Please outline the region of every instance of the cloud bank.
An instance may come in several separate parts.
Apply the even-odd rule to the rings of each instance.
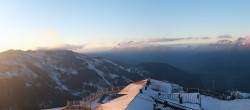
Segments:
[[[171,42],[183,40],[206,40],[211,38],[207,37],[198,37],[200,38],[192,37],[189,37],[185,38],[157,38],[148,40],[148,43],[156,43]]]
[[[228,38],[232,38],[232,36],[230,35],[219,35],[221,36],[217,36],[217,38],[222,39]]]
[[[66,44],[62,44],[52,47],[37,47],[37,50],[80,50],[84,48],[84,45],[80,45]]]

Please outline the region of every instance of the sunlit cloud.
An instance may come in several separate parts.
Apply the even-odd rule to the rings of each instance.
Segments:
[[[114,48],[121,48],[119,49],[124,48],[142,48],[146,45],[145,42],[141,41],[128,41],[126,42],[122,42],[115,45]]]
[[[185,39],[183,38],[154,38],[156,39],[151,39],[147,41],[150,43],[163,42],[169,42],[181,40]],[[188,39],[187,37],[186,39]]]
[[[0,39],[2,39],[0,42],[0,51],[11,49],[34,50],[64,50],[64,49],[68,50],[72,50],[78,52],[96,52],[112,50],[114,49],[119,50],[136,50],[151,49],[148,47],[159,47],[163,46],[165,49],[165,45],[180,44],[185,44],[208,43],[212,43],[216,42],[216,40],[224,38],[232,38],[232,36],[228,35],[213,36],[195,37],[169,37],[155,38],[126,40],[115,41],[111,39],[100,39],[100,40],[96,38],[89,39],[85,39],[84,36],[81,40],[80,38],[64,39],[64,37],[62,37],[61,33],[53,29],[42,30],[32,30],[32,31],[20,34],[9,34],[3,35],[5,34],[0,33]]]
[[[212,38],[208,37],[188,37],[184,38],[184,37],[182,38],[154,38],[141,40],[135,41],[137,40],[131,41],[126,41],[115,44],[114,45],[113,49],[120,50],[138,50],[149,49],[149,47],[157,47],[162,46],[166,47],[163,45],[174,44],[186,44],[191,43],[200,42],[205,40],[206,41]],[[189,42],[186,42],[187,41]]]
[[[85,48],[84,47],[84,45],[79,45],[65,44],[59,44],[61,45],[56,45],[53,47],[37,47],[37,50],[77,50]]]
[[[217,37],[217,38],[222,39],[232,38],[232,36],[230,35],[220,35],[218,36]]]
[[[183,38],[185,37],[181,38],[170,38],[164,37],[166,38],[158,38],[150,39],[149,38],[148,43],[156,43],[171,42],[185,40],[206,40],[211,38],[207,37],[189,37]]]
[[[208,36],[204,37],[197,38],[203,40],[210,39],[210,37],[206,37]]]
[[[38,31],[39,30],[34,30],[27,32],[23,33],[19,33],[18,35],[14,33],[1,33],[0,36],[0,51],[3,51],[11,49],[31,50],[44,49],[48,50],[49,49],[59,49],[78,50],[82,50],[80,49],[84,48],[84,44],[79,41],[79,39],[75,39],[74,38],[75,42],[71,41],[72,42],[69,42],[63,39],[58,32],[52,29],[48,29],[50,30]]]

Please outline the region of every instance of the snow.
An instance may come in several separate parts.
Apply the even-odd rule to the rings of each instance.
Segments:
[[[93,87],[98,89],[99,90],[103,89],[103,88],[100,84],[91,82],[85,82],[84,85]]]
[[[202,104],[201,104],[203,109],[208,110],[250,110],[250,99],[238,99],[229,101],[225,101],[216,99],[209,96],[202,96],[201,98]]]
[[[250,98],[250,93],[239,92],[239,95],[243,98]]]
[[[126,109],[127,110],[153,110],[153,106],[154,100],[147,95],[145,94],[138,94],[134,99],[129,105]]]
[[[154,80],[152,78],[151,83],[152,84],[148,87],[154,90],[157,90],[159,92],[168,93],[168,94],[172,93],[172,84],[163,82],[162,81]]]
[[[105,61],[112,64],[112,65],[117,66],[123,70],[130,72],[129,70],[124,68],[123,66],[119,66],[118,64],[113,62],[113,61],[106,59],[102,59]]]
[[[53,72],[48,75],[52,78],[50,79],[54,79],[52,80],[55,81],[58,86],[56,88],[60,89],[61,90],[67,90],[68,91],[69,90],[66,85],[63,85],[60,79],[59,80],[60,74],[59,73]]]
[[[32,85],[33,84],[27,83],[26,82],[26,87],[31,87]]]
[[[23,73],[21,74],[27,76],[31,79],[36,78],[39,76],[31,70],[26,66],[21,64],[22,69],[21,67],[20,70],[21,72],[19,73]]]
[[[122,94],[128,94],[126,95],[121,97],[110,101],[104,104],[99,105],[95,110],[126,110],[152,110],[154,101],[150,98],[152,97],[156,97],[157,96],[159,92],[163,94],[163,93],[168,94],[172,92],[172,87],[177,88],[179,89],[177,90],[181,90],[182,87],[178,85],[172,86],[174,85],[168,82],[164,82],[155,80],[151,80],[151,85],[147,88],[149,89],[145,90],[144,86],[136,86],[134,82],[128,86],[119,93]],[[199,99],[197,99],[197,95],[200,93],[180,93],[183,98],[184,103],[182,104],[181,105],[199,110],[203,108],[205,110],[250,110],[250,99],[240,99],[229,101],[224,101],[207,96],[205,96],[201,95],[201,108],[200,107],[199,103]],[[178,99],[178,97],[177,97],[173,99],[167,99],[167,101],[174,103],[179,104]],[[141,89],[139,88],[143,88],[143,92],[141,95],[138,91]],[[175,94],[180,94],[178,93],[172,93]]]
[[[119,65],[110,60],[106,59],[104,59],[105,61],[112,64],[113,65],[117,66]]]
[[[112,85],[105,77],[105,73],[96,68],[94,62],[87,59],[83,59],[85,58],[79,56],[78,58],[84,60],[88,65],[88,69],[93,70],[96,72],[97,72],[98,75],[101,76],[101,77],[106,83],[107,84],[110,86],[112,86]]]
[[[110,101],[108,96],[103,102],[106,102],[103,104],[98,103],[98,102],[101,97],[97,98],[96,100],[91,103],[89,103],[85,104],[95,110],[152,110],[153,108],[153,104],[155,103],[152,97],[154,97],[165,100],[172,103],[177,104],[191,108],[199,110],[203,109],[204,110],[250,110],[250,99],[238,99],[229,101],[225,101],[214,98],[213,98],[209,96],[200,95],[201,101],[201,105],[199,105],[199,99],[197,99],[197,95],[199,95],[199,93],[185,93],[182,91],[182,87],[176,84],[169,82],[160,81],[151,79],[151,84],[145,90],[145,85],[147,81],[148,80],[144,80],[133,83],[130,84],[118,93],[119,94],[123,94],[123,95]],[[164,98],[166,99],[160,97],[163,94],[167,94],[174,95],[174,98],[168,99]],[[183,98],[183,104],[179,104],[178,96],[180,93]],[[178,93],[173,93],[173,88],[174,88],[180,92]],[[165,109],[168,109],[163,107],[163,105],[158,105],[158,107]],[[58,110],[62,108],[55,108],[53,109],[48,109],[51,110]],[[247,93],[241,93],[244,95],[250,95]],[[142,89],[142,93],[139,93],[140,89]],[[159,97],[159,93],[161,93],[161,94]]]
[[[13,72],[7,72],[3,73],[0,73],[0,78],[7,78],[15,76],[17,76],[17,73]]]
[[[136,110],[152,110],[154,101],[153,100],[151,97],[156,97],[159,92],[168,93],[170,94],[172,91],[172,87],[173,87],[171,83],[159,81],[151,79],[151,85],[149,86],[147,90],[145,90],[145,85],[147,81],[148,80],[144,80],[137,82],[131,84],[126,87],[121,91],[117,94],[127,94],[103,104],[100,104],[95,110]],[[142,89],[143,93],[139,93],[140,89]]]
[[[113,79],[120,77],[116,74],[110,73],[109,73],[109,77]]]
[[[104,104],[99,105],[95,110],[124,110],[136,96],[139,92],[140,89],[143,88],[146,83],[146,80],[141,80],[143,81],[136,82],[131,84],[126,87],[121,91],[117,94],[127,94],[125,95],[110,101]]]
[[[12,67],[11,70],[10,70],[6,72],[0,73],[0,78],[7,78],[17,76],[25,76],[26,80],[31,81],[39,76],[31,70],[24,64],[20,62],[16,61],[16,62],[11,60],[9,61],[1,61],[1,64],[6,65]]]
[[[151,84],[147,87],[147,91],[144,87],[141,95],[140,92],[128,106],[126,109],[127,110],[152,110],[153,108],[154,101],[153,100],[151,97],[157,97],[158,95],[158,93],[165,94],[171,94],[172,92],[172,90],[173,84],[169,82],[165,82],[151,79]],[[190,107],[194,108],[199,109],[199,106],[196,104],[188,104],[188,103],[184,105]],[[178,101],[176,100],[169,100],[167,101],[178,103]],[[176,85],[175,87],[179,87],[179,84],[178,86]],[[194,95],[196,94],[191,94]],[[190,93],[189,95],[191,95]]]
[[[68,72],[74,75],[77,75],[79,73],[77,71],[71,68],[67,71],[70,71]]]
[[[133,81],[123,76],[122,75],[123,80],[124,78],[126,82],[129,83],[133,82]]]

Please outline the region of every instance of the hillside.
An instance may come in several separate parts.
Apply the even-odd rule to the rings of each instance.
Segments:
[[[66,50],[31,51],[10,50],[0,53],[0,86],[2,89],[0,92],[0,109],[35,109],[55,107],[65,105],[67,100],[79,100],[91,93],[106,87],[126,85],[134,81],[150,77],[158,79],[169,80],[182,84],[190,85],[191,80],[183,77],[188,77],[187,73],[169,65],[165,64],[151,63],[147,63],[134,66],[132,65],[127,65],[107,59],[91,57],[70,51]],[[150,64],[154,65],[152,69],[147,69]],[[177,74],[179,77],[175,78]]]
[[[215,89],[219,91],[234,90],[238,90],[246,92],[250,92],[250,87],[243,86],[250,83],[249,76],[250,78],[250,46],[249,42],[250,37],[246,37],[242,38],[241,37],[234,40],[228,40],[222,39],[216,42],[207,44],[185,44],[160,46],[150,47],[145,47],[139,51],[133,50],[121,51],[123,50],[115,50],[108,52],[99,53],[91,54],[90,55],[100,56],[122,62],[130,64],[140,64],[146,62],[157,62],[166,63],[174,66],[184,71],[189,73],[196,74],[201,77],[202,87],[208,89]],[[215,85],[213,88],[213,82],[214,81]],[[152,69],[151,67],[146,69]]]
[[[202,86],[201,83],[196,83],[198,82],[202,82],[202,77],[198,75],[189,73],[171,65],[165,63],[153,62],[144,62],[146,63],[141,63],[137,65],[136,64],[136,68],[139,68],[146,71],[152,73],[149,75],[145,75],[152,78],[161,80],[165,80],[177,83],[178,84],[188,87],[200,87]]]
[[[92,92],[102,88],[111,86],[124,85],[136,80],[140,79],[144,77],[136,73],[129,72],[125,65],[124,67],[113,62],[107,59],[99,58],[93,58],[70,51],[63,50],[55,51],[22,51],[10,50],[0,54],[0,86],[2,89],[0,92],[0,109],[35,109],[43,107],[44,108],[54,106],[64,105],[66,100],[75,99],[79,99],[90,92]]]

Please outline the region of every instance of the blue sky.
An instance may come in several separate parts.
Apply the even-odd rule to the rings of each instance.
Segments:
[[[98,50],[112,48],[119,43],[133,41],[145,45],[153,43],[148,41],[165,39],[163,44],[194,43],[208,43],[218,40],[217,36],[231,36],[231,39],[238,37],[242,37],[250,35],[250,13],[249,0],[164,0],[66,0],[0,0],[0,51],[11,49],[22,49],[53,48],[64,48],[68,47],[82,51]],[[167,39],[180,39],[178,40],[165,40]],[[158,44],[160,43],[154,42],[152,42]],[[207,39],[202,39],[206,37]]]

